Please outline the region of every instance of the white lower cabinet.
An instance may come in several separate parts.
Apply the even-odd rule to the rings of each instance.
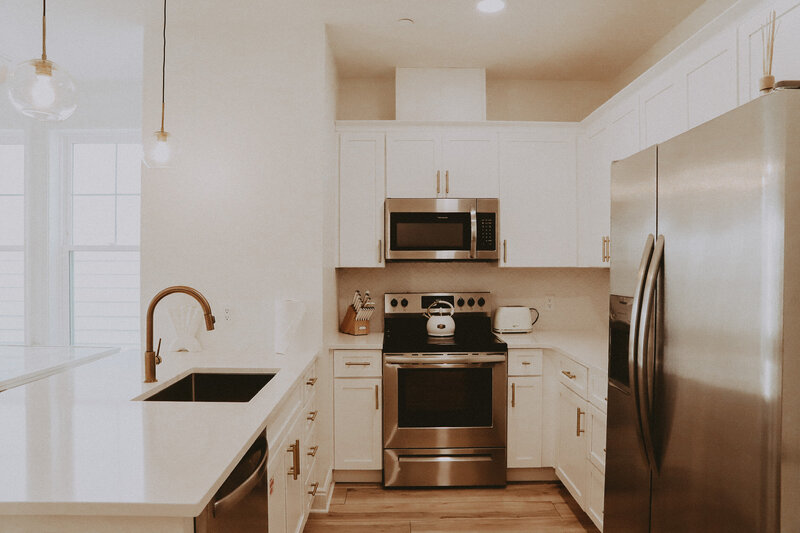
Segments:
[[[313,365],[288,395],[287,404],[275,418],[274,426],[279,435],[277,444],[270,446],[268,466],[268,524],[270,533],[301,533],[309,513],[311,501],[308,494],[314,483],[318,482],[315,477],[317,470],[313,469],[315,456],[319,446],[318,415],[315,386],[317,382],[315,368]]]
[[[595,467],[593,466],[589,469],[590,475],[587,502],[584,508],[589,516],[597,527],[602,531],[603,527],[604,499],[604,475]]]
[[[287,531],[286,524],[286,514],[285,510],[286,500],[286,483],[285,454],[276,452],[268,463],[268,531],[282,533]]]
[[[507,419],[507,468],[537,468],[542,466],[543,381],[542,374],[543,354],[541,349],[510,349],[509,353],[507,398],[508,402]]]
[[[334,438],[335,442],[334,455],[334,468],[338,470],[382,470],[382,386],[380,378],[335,378],[334,383]]]
[[[557,429],[556,473],[580,506],[585,508],[589,463],[587,459],[589,447],[589,440],[586,432],[588,407],[587,402],[561,383],[559,390]]]

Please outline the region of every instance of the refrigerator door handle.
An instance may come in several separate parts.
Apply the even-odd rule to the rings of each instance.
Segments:
[[[655,238],[653,234],[649,234],[646,240],[638,272],[631,312],[628,354],[628,365],[630,389],[637,420],[636,427],[639,438],[639,443],[645,456],[649,460],[642,424],[641,411],[639,403],[639,389],[637,381],[638,355],[637,350],[639,346],[638,337],[645,280],[652,259]]]
[[[653,324],[655,312],[655,294],[658,277],[663,265],[664,249],[664,235],[659,235],[657,239],[645,282],[641,307],[641,321],[639,326],[637,351],[639,355],[637,369],[637,388],[639,415],[646,455],[653,471],[657,473],[657,468],[652,433],[651,414],[654,377],[650,371],[649,353],[650,349],[650,331]]]

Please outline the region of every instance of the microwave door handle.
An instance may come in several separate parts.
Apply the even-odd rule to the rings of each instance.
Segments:
[[[476,207],[474,206],[470,208],[470,223],[471,231],[470,254],[469,258],[473,259],[476,257],[477,251],[477,216]]]

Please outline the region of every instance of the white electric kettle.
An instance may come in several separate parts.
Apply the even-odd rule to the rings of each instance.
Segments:
[[[436,300],[429,305],[424,316],[428,318],[427,325],[427,332],[429,336],[444,337],[453,336],[455,331],[455,322],[453,317],[454,311],[454,306],[449,302],[441,300]],[[445,310],[442,305],[449,306],[449,314],[444,314]],[[434,312],[438,311],[438,314],[432,314],[432,307]]]

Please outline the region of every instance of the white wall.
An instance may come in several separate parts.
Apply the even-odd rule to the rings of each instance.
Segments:
[[[274,348],[275,300],[291,297],[305,302],[307,310],[297,348],[319,349],[322,344],[323,305],[319,302],[330,289],[331,274],[325,275],[324,215],[331,207],[324,201],[332,174],[333,140],[332,99],[324,25],[309,3],[278,0],[237,9],[213,0],[179,0],[169,3],[166,128],[180,143],[172,169],[144,170],[142,194],[142,309],[161,288],[182,283],[197,288],[207,297],[217,318],[217,329],[199,336],[206,347],[227,350],[248,349],[270,351]],[[145,35],[144,98],[144,131],[157,130],[160,113],[160,4],[151,3]],[[163,303],[155,337],[171,333],[165,321],[166,309],[180,303],[183,296],[174,296]],[[225,307],[231,310],[231,322],[223,320]]]
[[[537,308],[542,314],[534,329],[553,330],[589,330],[606,333],[608,326],[608,310],[609,278],[607,269],[527,268],[499,268],[497,264],[488,263],[428,262],[411,262],[407,263],[388,263],[385,268],[337,268],[339,304],[338,308],[340,320],[356,289],[369,290],[378,305],[370,323],[371,331],[383,331],[383,294],[387,292],[478,291],[491,291],[495,298],[495,305],[524,305]],[[545,311],[544,302],[547,295],[555,296],[552,311]]]
[[[395,79],[391,78],[376,78],[342,79],[338,81],[339,86],[336,115],[337,120],[395,120]]]

